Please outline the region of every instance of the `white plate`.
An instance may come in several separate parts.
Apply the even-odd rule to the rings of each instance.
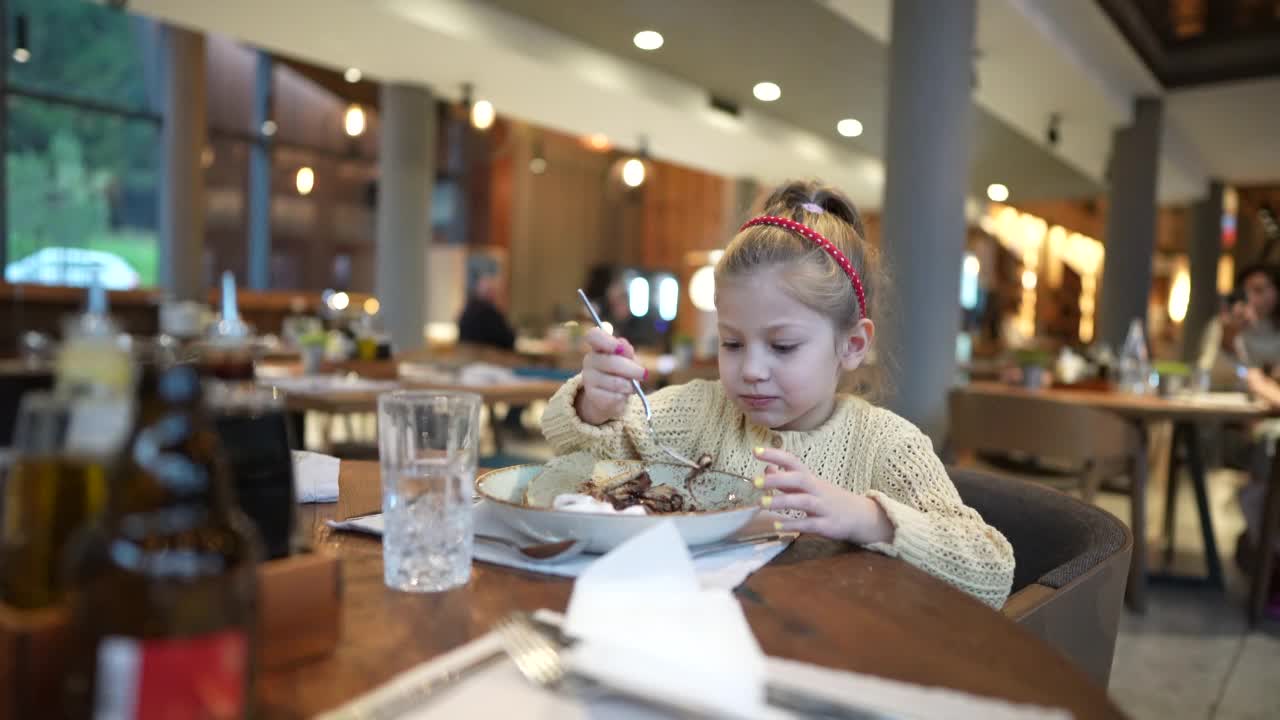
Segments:
[[[696,512],[637,515],[597,514],[528,506],[524,504],[525,486],[544,469],[542,465],[519,465],[485,473],[477,479],[477,492],[488,500],[496,516],[513,529],[537,540],[552,541],[572,538],[586,541],[590,552],[605,553],[631,537],[666,519],[672,520],[685,542],[691,546],[720,541],[738,531],[758,513],[761,493],[747,478],[713,471],[703,476],[709,481],[707,495],[725,509]],[[647,467],[654,484],[672,484],[682,487],[689,468],[672,465],[654,464]]]

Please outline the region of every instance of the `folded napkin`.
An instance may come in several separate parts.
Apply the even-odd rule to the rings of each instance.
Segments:
[[[806,691],[828,700],[873,707],[887,714],[909,720],[1071,720],[1072,714],[1064,710],[1011,702],[938,687],[928,687],[778,658],[765,658],[765,675],[769,684]],[[524,679],[510,661],[494,662],[446,690],[438,691],[415,709],[402,715],[409,720],[428,720],[460,717],[505,720],[515,717],[530,718],[637,720],[672,717],[662,711],[614,696],[586,699],[543,691]],[[476,662],[503,652],[497,633],[491,633],[398,675],[389,682],[339,708],[320,716],[320,720],[336,720],[366,714],[379,704],[410,689],[420,688]],[[749,717],[774,720],[796,717],[776,707],[763,707]],[[564,621],[559,614],[541,610],[534,616],[553,625]]]
[[[399,384],[395,381],[377,380],[339,375],[322,375],[318,376],[301,376],[260,379],[259,384],[275,387],[288,393],[303,394],[319,394],[335,392],[359,392],[390,391],[398,388]]]
[[[564,624],[564,632],[578,641],[566,657],[569,667],[612,688],[621,688],[642,696],[660,697],[697,712],[735,717],[756,717],[763,711],[765,657],[747,623],[741,607],[728,588],[701,588],[688,550],[673,522],[667,520],[627,540],[586,569],[574,585]]]
[[[518,383],[522,381],[511,369],[496,365],[478,362],[465,365],[458,373],[458,381],[465,386],[481,386]]]
[[[323,503],[336,502],[339,497],[339,480],[340,462],[339,458],[314,452],[292,450],[296,501],[300,503]]]
[[[730,548],[697,557],[693,561],[697,577],[702,587],[732,589],[744,582],[749,575],[765,565],[785,549],[794,538],[788,537],[776,541]],[[599,556],[583,554],[555,564],[535,564],[523,559],[517,552],[503,546],[477,540],[472,554],[476,560],[532,572],[567,577],[579,577]],[[476,533],[494,535],[531,543],[535,542],[512,530],[495,515],[484,500],[474,505]],[[339,529],[381,535],[383,528],[383,518],[380,513],[344,521],[328,521],[330,526]],[[743,537],[773,532],[777,515],[762,511],[733,537]]]

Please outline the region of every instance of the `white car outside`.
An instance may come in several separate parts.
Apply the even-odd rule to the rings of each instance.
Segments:
[[[86,287],[92,285],[96,278],[106,290],[124,290],[136,288],[140,282],[140,275],[122,258],[112,253],[93,249],[58,247],[47,247],[19,260],[9,263],[5,269],[5,280],[10,283],[29,283]]]

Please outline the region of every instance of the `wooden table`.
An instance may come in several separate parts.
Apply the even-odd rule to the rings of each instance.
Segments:
[[[1004,396],[1034,397],[1045,400],[1083,405],[1112,412],[1136,424],[1148,440],[1148,477],[1166,480],[1164,523],[1166,564],[1172,559],[1175,506],[1180,464],[1185,461],[1191,478],[1199,516],[1207,569],[1205,577],[1189,578],[1167,574],[1153,574],[1152,579],[1160,581],[1207,583],[1218,588],[1224,588],[1223,574],[1212,525],[1205,469],[1198,425],[1208,423],[1251,422],[1273,417],[1276,413],[1261,402],[1241,403],[1217,402],[1181,397],[1140,396],[1112,391],[1050,388],[1037,390],[996,382],[975,382],[955,389],[959,392]],[[1248,612],[1250,622],[1256,622],[1260,616],[1270,576],[1271,552],[1258,552]],[[1271,474],[1261,548],[1269,548],[1280,521],[1275,517],[1280,511],[1280,465],[1278,461]],[[1140,533],[1145,537],[1145,527],[1135,527],[1135,556],[1146,543],[1138,543]]]
[[[390,390],[386,388],[374,389],[345,389],[318,391],[284,391],[284,404],[291,418],[292,431],[299,445],[306,436],[304,418],[307,411],[333,416],[376,412],[378,396]],[[493,417],[493,404],[524,405],[541,400],[548,400],[563,383],[551,380],[531,379],[513,383],[469,385],[429,382],[415,379],[401,378],[395,381],[395,389],[474,393],[480,396]],[[501,423],[491,421],[496,452],[501,453],[503,445]],[[270,384],[270,379],[263,379],[262,384]]]
[[[849,546],[805,536],[735,592],[762,647],[771,655],[928,685],[944,686],[989,696],[1069,708],[1077,718],[1122,718],[1101,687],[1028,631],[973,598],[900,561]],[[342,556],[344,580],[343,630],[340,645],[331,657],[262,675],[258,686],[262,716],[274,718],[306,717],[338,706],[422,662],[485,634],[503,615],[515,610],[565,610],[572,586],[571,581],[477,563],[468,586],[445,594],[419,595],[391,591],[383,585],[380,541],[365,536],[332,532],[322,521],[375,511],[380,503],[378,471],[374,463],[343,461],[338,504],[302,506],[302,522],[313,525],[315,544]]]

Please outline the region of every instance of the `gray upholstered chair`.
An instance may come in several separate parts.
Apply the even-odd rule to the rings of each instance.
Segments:
[[[1011,594],[1002,612],[1034,633],[1083,668],[1105,688],[1108,684],[1133,545],[1133,537],[1125,524],[1107,512],[1052,488],[976,471],[951,468],[950,475],[965,503],[979,512],[987,523],[999,530],[1011,542],[1017,563]]]
[[[1077,492],[1087,502],[1092,502],[1097,492],[1118,480],[1129,498],[1129,527],[1133,530],[1134,543],[1126,599],[1135,610],[1145,610],[1147,458],[1145,438],[1135,426],[1113,413],[1060,399],[1016,393],[1005,395],[969,392],[958,387],[950,394],[950,433],[946,448],[957,466]]]

